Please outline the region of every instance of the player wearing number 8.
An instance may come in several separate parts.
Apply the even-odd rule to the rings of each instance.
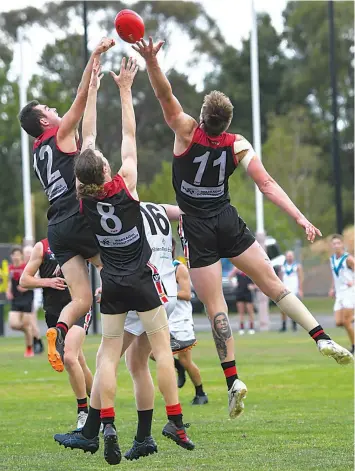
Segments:
[[[286,289],[273,270],[267,256],[230,203],[228,180],[238,166],[243,167],[265,195],[275,204],[288,213],[305,230],[308,240],[313,241],[321,232],[309,222],[267,172],[248,141],[242,135],[227,133],[233,117],[233,106],[229,98],[219,91],[213,91],[204,97],[199,122],[184,112],[182,106],[172,92],[171,85],[159,66],[157,55],[163,44],[162,40],[154,45],[150,36],[148,45],[143,39],[132,46],[145,60],[150,81],[164,113],[165,120],[175,134],[173,168],[173,183],[179,208],[186,214],[181,216],[179,227],[180,236],[190,269],[191,280],[199,298],[205,305],[211,324],[216,347],[227,382],[229,401],[229,413],[232,418],[241,414],[244,406],[243,401],[247,391],[245,384],[238,379],[234,354],[234,342],[227,314],[227,307],[223,296],[220,258],[229,258],[234,265],[249,276],[260,289],[278,304],[281,310],[307,330],[316,341],[321,352],[336,359],[340,363],[350,363],[352,359],[346,350],[332,342],[300,300]]]
[[[105,459],[110,464],[118,464],[121,459],[114,422],[115,414],[114,407],[117,369],[122,348],[125,321],[128,311],[135,310],[139,315],[157,361],[159,387],[164,397],[169,423],[163,428],[163,434],[184,448],[192,450],[195,446],[187,436],[182,420],[182,412],[178,397],[173,360],[171,356],[169,331],[166,312],[163,305],[167,300],[158,271],[149,262],[151,250],[146,237],[137,191],[137,155],[135,134],[136,128],[131,89],[137,70],[136,62],[129,59],[128,64],[123,58],[119,75],[111,74],[120,91],[122,110],[122,144],[121,149],[122,167],[113,178],[108,160],[95,148],[96,136],[96,111],[97,93],[101,80],[99,63],[94,64],[83,122],[83,150],[76,159],[75,168],[77,191],[81,209],[97,239],[103,266],[101,273],[102,286],[101,305],[102,341],[97,359],[97,367],[87,423],[81,433],[76,431],[70,441],[71,445],[86,443],[90,446],[90,441],[95,439],[98,412],[104,425]],[[65,444],[66,436],[55,437],[61,443]]]

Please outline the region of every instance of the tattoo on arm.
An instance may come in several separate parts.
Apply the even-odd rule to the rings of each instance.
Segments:
[[[228,317],[226,313],[221,312],[214,315],[213,319],[211,319],[212,332],[218,354],[221,361],[224,361],[227,356],[227,347],[226,342],[232,337],[232,333]]]

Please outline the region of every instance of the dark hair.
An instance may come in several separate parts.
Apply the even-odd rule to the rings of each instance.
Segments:
[[[204,97],[201,113],[201,117],[205,132],[209,135],[213,136],[217,136],[227,130],[231,122],[233,115],[233,106],[229,98],[221,92],[214,90]]]
[[[76,178],[81,182],[77,191],[77,195],[79,199],[85,197],[96,197],[100,195],[104,192],[104,163],[101,157],[96,155],[93,149],[85,149],[80,155],[75,158],[74,170]]]
[[[39,104],[38,100],[33,100],[26,105],[20,112],[18,116],[21,126],[27,133],[33,137],[37,138],[43,133],[43,129],[41,124],[40,119],[44,117],[44,116],[41,110],[36,108]]]
[[[19,246],[16,246],[12,247],[10,254],[12,255],[16,252],[19,251],[21,254],[22,256],[23,252],[23,251],[21,247]]]
[[[342,235],[338,234],[333,234],[331,237],[332,242],[334,239],[338,239],[342,241],[343,243],[343,239],[344,240]]]

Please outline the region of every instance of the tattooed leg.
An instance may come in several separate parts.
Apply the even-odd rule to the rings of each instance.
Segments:
[[[234,343],[233,339],[232,332],[227,314],[222,312],[220,312],[210,317],[210,320],[212,328],[212,332],[218,354],[221,361],[222,362],[226,361],[229,356],[228,360],[234,359]]]

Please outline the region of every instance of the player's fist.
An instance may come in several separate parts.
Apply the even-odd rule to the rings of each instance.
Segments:
[[[59,277],[47,279],[46,287],[58,290],[65,290],[66,288],[66,284],[65,279]]]
[[[8,301],[12,301],[14,298],[14,297],[11,291],[7,291],[6,293],[6,297]]]
[[[112,70],[110,73],[118,87],[121,88],[131,88],[133,82],[138,70],[137,61],[130,56],[126,65],[126,58],[124,57],[121,62],[121,66],[119,75],[116,75]]]
[[[335,292],[334,288],[331,288],[328,293],[328,296],[332,298],[334,298],[335,294]]]
[[[96,47],[94,51],[95,56],[96,55],[99,55],[105,52],[111,48],[115,45],[115,41],[112,39],[110,39],[105,37],[103,38],[102,38],[100,42]]]
[[[98,287],[95,292],[95,298],[97,303],[100,303],[101,302],[102,288],[103,287]]]
[[[165,41],[160,41],[156,44],[154,46],[152,37],[150,35],[148,45],[143,38],[141,40],[136,42],[132,47],[135,51],[136,51],[147,61],[154,59],[163,45]]]

